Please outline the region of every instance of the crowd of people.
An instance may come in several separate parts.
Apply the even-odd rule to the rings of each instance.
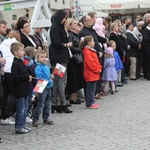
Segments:
[[[148,80],[150,80],[150,25],[150,14],[146,13],[142,19],[139,14],[135,15],[135,19],[133,23],[129,17],[125,17],[121,20],[116,20],[112,21],[111,17],[99,18],[95,12],[91,12],[81,18],[79,22],[72,18],[68,18],[67,14],[64,10],[60,9],[51,17],[52,24],[50,28],[34,28],[34,32],[32,36],[30,33],[30,20],[26,17],[20,17],[17,21],[13,21],[11,29],[7,27],[7,22],[3,20],[0,20],[0,90],[1,112],[1,124],[4,125],[8,124],[13,125],[15,124],[15,130],[16,134],[20,134],[29,133],[32,129],[26,126],[26,122],[32,122],[33,127],[39,127],[39,118],[42,112],[43,124],[54,124],[50,117],[50,113],[58,112],[59,113],[71,113],[73,112],[69,107],[73,104],[80,104],[84,102],[82,89],[83,89],[86,108],[91,109],[96,109],[100,106],[95,101],[106,96],[110,92],[113,96],[118,91],[117,87],[128,83],[126,76],[135,81],[139,78],[143,77]],[[42,93],[35,93],[33,91],[38,79],[49,81]],[[58,63],[66,68],[64,75],[60,76],[53,73],[55,68]],[[15,121],[10,117],[15,114]],[[34,105],[32,101],[36,101]]]

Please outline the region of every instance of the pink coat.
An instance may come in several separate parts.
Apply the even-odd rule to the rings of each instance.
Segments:
[[[99,36],[105,37],[104,30],[105,30],[105,26],[103,24],[103,19],[101,18],[97,18],[95,22],[95,26],[94,24],[93,28]]]

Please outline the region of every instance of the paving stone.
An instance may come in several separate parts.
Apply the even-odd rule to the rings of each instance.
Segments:
[[[78,105],[74,105],[70,108],[74,112],[71,114],[60,113],[55,113],[51,115],[53,122],[54,120],[55,125],[51,126],[47,125],[37,128],[35,128],[30,124],[27,125],[33,129],[31,133],[23,135],[16,135],[14,131],[14,125],[0,126],[0,136],[4,142],[0,146],[0,150],[150,150],[150,93],[150,82],[144,79],[140,79],[136,81],[131,81],[126,85],[122,87],[118,87],[118,92],[114,95],[109,94],[102,99],[95,101],[100,105],[99,109],[93,110],[85,109],[85,104]]]

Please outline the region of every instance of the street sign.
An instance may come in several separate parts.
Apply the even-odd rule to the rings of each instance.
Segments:
[[[2,5],[4,6],[4,11],[11,10],[12,10],[12,4],[8,3],[10,4],[6,4]]]

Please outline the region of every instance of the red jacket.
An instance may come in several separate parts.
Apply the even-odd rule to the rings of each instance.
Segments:
[[[84,65],[84,78],[86,82],[90,82],[99,80],[100,79],[100,75],[99,74],[102,68],[98,59],[98,57],[95,51],[90,50],[88,47],[84,47],[83,52],[82,50],[83,55]]]

